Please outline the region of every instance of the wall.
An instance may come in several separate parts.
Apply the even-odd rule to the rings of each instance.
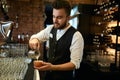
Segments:
[[[95,25],[96,19],[97,18],[98,21],[100,19],[96,17],[95,17],[94,12],[94,8],[97,6],[95,5],[81,4],[79,4],[79,11],[81,14],[79,16],[79,24],[78,29],[82,34],[84,38],[85,44],[86,45],[91,44],[92,40],[92,37],[89,35],[94,33],[97,32],[101,32],[98,26],[99,25]]]
[[[19,25],[17,29],[15,27],[14,29],[13,34],[13,38],[16,42],[17,40],[17,35],[20,34],[28,32],[30,36],[35,33],[43,29],[44,27],[44,20],[45,18],[43,17],[44,13],[45,7],[44,3],[48,1],[48,2],[52,2],[52,0],[7,0],[9,7],[8,11],[8,15],[10,19],[8,19],[13,21],[16,22],[16,16],[18,16],[18,23]],[[94,4],[97,2],[93,0],[88,0],[82,1],[76,0],[72,1],[74,0],[68,0],[70,1],[72,5],[81,3],[84,4]],[[0,14],[0,18],[3,18],[3,14],[1,12]],[[1,34],[0,35],[0,40],[3,40],[3,38]]]
[[[7,0],[9,6],[10,6],[8,10],[8,13],[7,13],[9,17],[9,20],[12,21],[16,22],[16,16],[18,16],[18,28],[14,28],[13,31],[13,37],[14,41],[17,41],[17,35],[20,34],[24,33],[25,35],[28,31],[28,33],[30,36],[35,33],[43,29],[44,27],[44,19],[43,15],[44,11],[44,5],[42,0],[28,0],[24,1],[20,0]],[[0,13],[0,18],[3,19],[3,15],[4,14]],[[3,38],[1,34],[0,35],[0,41],[4,39]],[[15,25],[14,27],[16,27]]]

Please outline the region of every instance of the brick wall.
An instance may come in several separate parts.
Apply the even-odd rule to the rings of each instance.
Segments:
[[[16,22],[17,20],[16,21],[16,16],[18,16],[18,28],[14,28],[16,27],[14,25],[13,34],[13,38],[16,42],[17,40],[17,35],[20,34],[24,33],[25,35],[28,31],[28,33],[30,36],[35,33],[43,29],[44,27],[44,17],[43,19],[44,7],[43,0],[29,0],[25,1],[19,0],[7,0],[8,3],[6,3],[10,6],[8,10],[8,13],[7,13],[9,17],[9,20],[12,21]],[[0,10],[0,16],[1,20],[3,17],[3,15]],[[2,35],[0,33],[0,41],[4,40],[3,39]]]
[[[17,29],[15,28],[14,27],[13,34],[13,38],[16,42],[17,40],[17,35],[20,34],[25,33],[26,35],[27,31],[30,36],[35,33],[43,29],[44,27],[44,20],[45,18],[43,16],[45,8],[43,7],[45,7],[44,2],[45,4],[45,1],[51,2],[54,0],[7,0],[7,4],[10,6],[8,10],[9,21],[10,20],[16,22],[16,16],[18,16],[18,25],[19,25]],[[70,4],[74,4],[72,5],[81,3],[91,4],[95,4],[95,1],[93,0],[76,0],[72,1],[74,0],[68,0],[72,3]],[[3,14],[1,12],[1,8],[0,10],[0,19],[3,18]],[[3,39],[2,35],[0,33],[0,41],[4,40]]]

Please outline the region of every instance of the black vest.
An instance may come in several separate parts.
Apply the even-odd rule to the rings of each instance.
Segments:
[[[60,64],[65,63],[70,61],[70,53],[71,55],[70,51],[70,47],[72,40],[73,36],[76,31],[73,27],[70,27],[62,37],[57,41],[56,40],[56,29],[54,28],[51,30],[50,35],[51,35],[53,36],[50,36],[49,43],[49,50],[48,54],[49,52],[48,56],[49,54],[48,61],[49,62],[51,62],[53,64]],[[50,72],[49,77],[52,77],[51,78],[51,79],[49,78],[49,80],[67,80],[72,80],[73,72],[73,70],[69,70],[71,71],[50,71],[49,74]]]

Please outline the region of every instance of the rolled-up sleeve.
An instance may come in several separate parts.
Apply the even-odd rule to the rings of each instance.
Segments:
[[[41,31],[37,33],[32,35],[30,38],[31,39],[36,38],[43,42],[48,40],[50,35],[50,32],[53,26],[51,26],[53,25],[49,26],[43,30],[41,30]]]
[[[71,61],[75,66],[76,69],[80,68],[80,64],[82,60],[83,56],[84,40],[80,32],[77,31],[73,36],[72,43],[70,48],[71,54]]]

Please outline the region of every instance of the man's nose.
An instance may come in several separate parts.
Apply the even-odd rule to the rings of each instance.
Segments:
[[[57,18],[55,18],[52,20],[56,23],[58,21]]]

